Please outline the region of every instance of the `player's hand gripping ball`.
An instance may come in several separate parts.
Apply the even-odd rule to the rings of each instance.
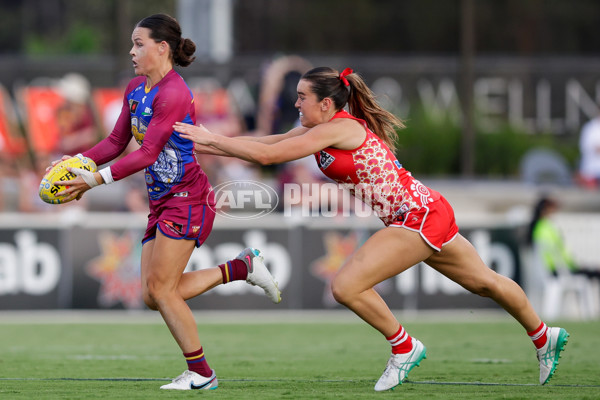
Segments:
[[[66,202],[60,197],[56,197],[57,193],[61,192],[66,187],[57,186],[53,184],[54,182],[71,180],[76,178],[77,175],[67,169],[69,167],[82,169],[93,173],[97,171],[97,166],[93,160],[87,157],[79,156],[80,157],[75,156],[65,160],[61,161],[53,166],[44,176],[39,187],[39,197],[45,202],[51,204],[61,204]]]

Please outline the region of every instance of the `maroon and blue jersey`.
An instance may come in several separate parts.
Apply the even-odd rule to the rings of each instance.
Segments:
[[[83,155],[92,158],[99,166],[114,159],[124,151],[133,136],[140,148],[126,155],[111,166],[111,173],[115,181],[122,179],[145,168],[145,178],[150,202],[176,197],[180,199],[179,203],[195,203],[208,204],[212,202],[209,192],[211,187],[205,174],[198,164],[194,154],[194,145],[192,141],[182,138],[172,127],[176,121],[192,124],[196,122],[194,101],[192,92],[179,74],[172,69],[164,78],[151,88],[146,88],[146,77],[137,77],[131,80],[125,91],[121,113],[111,134]]]

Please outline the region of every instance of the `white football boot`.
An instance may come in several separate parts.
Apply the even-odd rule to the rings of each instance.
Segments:
[[[419,340],[412,338],[413,349],[409,352],[404,354],[392,354],[381,377],[379,379],[374,388],[375,391],[382,391],[391,389],[400,384],[405,380],[408,374],[415,366],[419,366],[420,361],[426,357],[426,348]]]
[[[548,327],[547,334],[547,342],[543,347],[537,350],[537,356],[540,366],[540,384],[543,385],[547,383],[553,375],[559,363],[560,352],[563,350],[568,341],[569,334],[565,329],[557,327]]]
[[[261,287],[269,298],[275,303],[279,303],[281,300],[281,293],[278,287],[278,284],[264,264],[263,260],[264,260],[260,250],[251,248],[246,248],[235,258],[244,261],[248,269],[248,275],[246,280],[249,284]]]
[[[160,389],[175,390],[213,390],[218,388],[218,381],[214,370],[212,370],[212,375],[209,377],[204,377],[195,372],[186,369],[181,375],[174,379],[170,382],[172,383],[161,386]]]

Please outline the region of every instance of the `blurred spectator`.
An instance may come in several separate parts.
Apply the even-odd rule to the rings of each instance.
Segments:
[[[0,211],[6,211],[14,209],[16,206],[13,200],[18,198],[19,170],[19,164],[21,164],[21,160],[12,158],[3,151],[2,146],[0,146]],[[28,158],[23,156],[22,160],[26,160]]]
[[[87,199],[60,206],[46,204],[38,196],[40,182],[52,160],[58,159],[64,154],[73,155],[94,145],[99,140],[97,127],[91,105],[90,96],[91,88],[89,83],[81,74],[69,73],[57,81],[41,78],[18,90],[18,96],[24,111],[26,132],[32,152],[33,159],[31,163],[21,159],[17,166],[19,179],[17,186],[17,203],[14,208],[22,212],[51,212],[87,208]]]
[[[244,117],[241,113],[233,96],[214,78],[197,78],[189,80],[189,85],[194,95],[194,99],[196,115],[196,124],[201,124],[222,135],[230,137],[254,133],[248,133]],[[262,181],[260,168],[255,164],[246,162],[237,158],[206,155],[202,154],[196,156],[199,163],[208,177],[212,187],[231,181]]]
[[[209,129],[229,137],[239,135],[246,130],[244,119],[239,110],[234,100],[227,91],[217,80],[209,78],[198,78],[190,80],[190,87],[194,95],[194,99],[196,115],[196,123],[204,125]]]
[[[27,146],[26,141],[19,128],[19,123],[12,99],[4,87],[0,83],[0,152],[3,158],[12,159],[19,159],[23,157],[27,151]]]
[[[35,158],[35,166],[22,164],[19,172],[18,189],[18,200],[17,211],[22,212],[49,212],[57,209],[55,206],[46,203],[41,200],[39,196],[39,185],[45,172],[46,167],[50,165],[52,158],[48,155],[37,154]]]
[[[16,208],[18,193],[18,186],[19,166],[29,161],[27,150],[27,144],[20,131],[13,101],[4,86],[0,85],[0,210],[7,210]]]
[[[120,113],[123,103],[123,87],[111,87],[109,88],[93,88],[92,95],[93,105],[102,127],[102,137],[108,137],[116,123]]]
[[[588,278],[585,271],[580,270],[571,253],[565,244],[561,233],[552,218],[559,208],[559,203],[551,197],[544,196],[536,203],[529,227],[529,243],[533,249],[532,271],[528,290],[532,304],[539,310],[543,317],[551,320],[569,314],[565,303],[569,295],[574,295],[580,316],[585,319],[594,317],[597,312],[597,304],[595,304],[592,282]]]
[[[302,57],[295,55],[277,57],[268,64],[264,70],[260,83],[255,135],[262,136],[284,133],[291,129],[298,124],[298,111],[295,107],[297,96],[297,86],[300,76],[312,68],[312,64]],[[306,169],[301,163],[296,165],[285,164],[261,167],[263,175],[274,176],[281,189],[279,194],[283,195],[283,184],[288,183],[312,183],[321,179],[321,177],[302,182],[298,180],[301,176],[310,177],[311,173],[307,176],[302,172]]]
[[[112,131],[121,112],[124,98],[123,94],[126,84],[126,82],[116,87],[102,88],[94,88],[92,91],[92,103],[96,117],[101,125],[101,138],[108,137]],[[123,157],[131,152],[136,150],[139,146],[133,137],[128,146],[119,158]]]
[[[580,153],[581,157],[579,171],[579,181],[582,186],[593,189],[598,188],[600,181],[600,115],[585,123],[582,128],[579,143]]]
[[[59,80],[56,89],[60,95],[64,98],[64,103],[56,110],[56,117],[59,133],[59,140],[58,153],[70,155],[74,155],[88,149],[94,145],[99,141],[98,131],[91,106],[91,88],[89,83],[86,78],[79,74],[69,73]]]
[[[552,215],[558,211],[559,206],[557,201],[544,195],[537,203],[534,209],[533,216],[529,228],[529,235],[530,245],[538,247],[543,263],[547,272],[554,276],[557,276],[557,269],[563,269],[569,271],[575,271],[577,267],[573,258],[566,247],[561,234],[559,230],[552,220]]]
[[[78,201],[73,201],[67,204],[57,205],[48,204],[41,200],[39,196],[39,185],[45,173],[46,168],[50,165],[54,158],[49,154],[37,154],[35,161],[35,165],[32,166],[28,163],[19,163],[18,198],[17,212],[62,212],[66,210],[83,209],[88,209],[88,201],[85,197]]]
[[[259,135],[268,135],[286,132],[293,127],[298,118],[298,110],[294,107],[297,97],[296,88],[301,75],[311,69],[312,65],[308,61],[301,57],[292,55],[293,56],[284,56],[276,59],[268,65],[264,72],[259,92],[259,102],[256,128]]]

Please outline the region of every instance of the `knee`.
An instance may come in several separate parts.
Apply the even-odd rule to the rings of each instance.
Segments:
[[[158,310],[158,305],[160,301],[162,292],[161,288],[162,286],[159,281],[150,277],[143,283],[143,299],[146,306],[152,310]]]
[[[158,305],[150,295],[147,290],[144,290],[143,293],[143,300],[146,306],[150,309],[156,311],[158,310]]]
[[[334,299],[340,304],[345,305],[349,303],[351,299],[351,294],[348,286],[344,283],[344,279],[338,275],[332,280],[331,287],[332,294]]]

